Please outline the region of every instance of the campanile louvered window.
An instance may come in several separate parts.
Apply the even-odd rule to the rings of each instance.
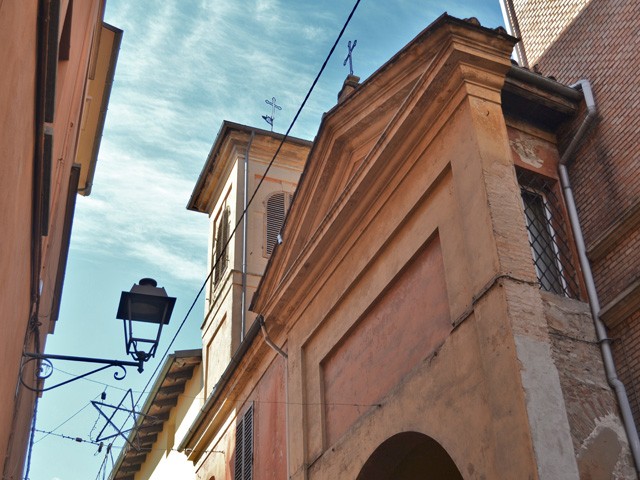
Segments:
[[[253,406],[250,406],[238,422],[236,429],[235,462],[234,480],[253,480]]]
[[[226,244],[229,238],[230,224],[230,211],[228,207],[224,207],[221,213],[217,224],[215,240],[214,256],[212,260],[215,266],[214,275],[214,283],[218,284],[227,268],[228,262],[228,247]]]
[[[284,223],[285,216],[291,200],[291,194],[283,192],[279,192],[274,194],[273,194],[267,199],[266,206],[266,234],[265,251],[267,256],[271,255],[275,246],[278,241],[278,237]]]

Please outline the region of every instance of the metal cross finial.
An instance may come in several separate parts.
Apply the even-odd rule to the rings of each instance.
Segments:
[[[272,111],[271,116],[267,115],[262,115],[262,117],[271,127],[271,131],[273,131],[273,126],[275,118],[275,113],[276,109],[278,110],[282,110],[281,106],[277,105],[275,96],[274,98],[273,96],[271,101],[267,100],[264,102],[272,106]]]
[[[347,62],[349,63],[350,75],[353,75],[352,54],[353,50],[356,46],[357,44],[357,40],[353,40],[353,45],[351,41],[348,42],[348,53],[343,63],[343,66],[346,66]]]

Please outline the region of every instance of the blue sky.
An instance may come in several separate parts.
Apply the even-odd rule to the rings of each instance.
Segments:
[[[186,211],[186,204],[223,119],[268,128],[260,116],[272,112],[264,100],[275,96],[283,109],[276,114],[275,131],[285,132],[352,7],[353,1],[325,0],[107,0],[106,22],[125,30],[91,197],[78,197],[60,319],[55,334],[48,339],[47,352],[124,359],[122,328],[115,315],[120,293],[143,277],[152,276],[177,300],[175,312],[158,351],[163,354],[205,278],[208,228],[207,215]],[[354,73],[364,80],[443,12],[462,18],[475,16],[488,28],[503,24],[498,0],[362,0],[341,42],[291,134],[313,140],[323,112],[332,108],[349,68],[342,66],[348,40],[358,40],[354,53]],[[44,394],[39,404],[37,429],[53,431],[58,434],[87,439],[97,434],[103,425],[91,403],[107,387],[107,400],[117,404],[127,388],[142,389],[161,359],[155,358],[141,376],[133,369],[121,383],[114,380],[110,372]],[[97,478],[104,455],[96,455],[96,446],[51,435],[36,434],[31,467],[30,480],[80,480]],[[201,299],[171,349],[199,348],[203,305]],[[81,366],[56,364],[56,368],[80,373]]]

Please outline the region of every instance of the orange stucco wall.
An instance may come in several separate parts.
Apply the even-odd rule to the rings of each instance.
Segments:
[[[198,480],[222,479],[233,480],[235,455],[236,426],[251,404],[254,411],[253,418],[254,424],[253,479],[258,480],[287,478],[286,389],[285,385],[286,367],[284,360],[280,357],[276,357],[268,364],[263,372],[253,372],[261,377],[247,385],[247,389],[237,397],[229,398],[232,410],[219,430],[214,440],[209,443],[207,450],[196,462]]]
[[[37,0],[22,2],[3,2],[0,7],[0,61],[4,73],[0,77],[0,144],[2,151],[0,162],[0,284],[2,292],[0,296],[0,361],[3,366],[0,370],[0,425],[0,469],[4,463],[11,434],[14,411],[16,382],[30,309],[31,229],[31,202],[33,175],[35,90]]]
[[[368,410],[374,409],[391,388],[404,378],[422,358],[426,358],[442,344],[452,329],[449,312],[441,250],[438,237],[435,237],[399,275],[352,330],[321,363],[327,444],[333,444],[351,428],[356,420]]]
[[[286,429],[285,362],[281,357],[277,357],[257,387],[255,392],[250,398],[249,402],[254,401],[255,447],[255,472],[254,479],[259,480],[265,480],[273,478],[287,478],[286,451]]]
[[[100,19],[102,0],[73,2],[70,59],[58,62],[55,114],[52,126],[54,138],[52,160],[49,226],[48,235],[34,238],[32,229],[33,197],[41,193],[34,191],[34,161],[36,149],[36,122],[39,1],[25,0],[19,2],[0,2],[0,65],[4,71],[0,78],[0,148],[2,152],[0,164],[0,285],[2,292],[0,299],[0,361],[3,367],[0,371],[0,458],[6,478],[21,478],[33,408],[34,394],[18,387],[18,373],[22,350],[35,350],[34,336],[27,333],[29,318],[35,313],[40,324],[40,349],[44,347],[45,334],[53,330],[50,319],[59,299],[54,297],[62,244],[62,234],[70,174],[74,159],[91,46],[96,24]],[[60,34],[70,3],[62,0],[60,14]],[[32,282],[33,258],[40,258],[39,279]]]

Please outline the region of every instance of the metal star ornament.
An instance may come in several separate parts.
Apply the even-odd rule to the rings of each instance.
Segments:
[[[106,421],[105,425],[99,433],[95,441],[100,442],[121,436],[135,451],[139,451],[138,438],[136,434],[133,439],[129,439],[128,433],[135,429],[137,425],[137,421],[140,416],[147,416],[144,414],[135,410],[135,404],[133,398],[132,390],[130,388],[116,406],[99,401],[92,400],[91,402],[98,412]],[[115,424],[115,417],[119,412],[126,413],[126,417],[121,428]],[[116,433],[102,436],[110,426]],[[122,429],[132,420],[133,426],[127,429]],[[111,411],[110,416],[107,412]],[[128,408],[129,403],[131,407]]]

